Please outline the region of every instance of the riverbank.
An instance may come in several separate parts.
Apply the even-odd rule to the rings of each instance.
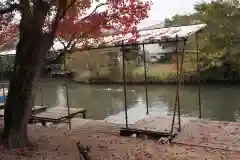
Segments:
[[[76,148],[76,141],[81,140],[83,144],[91,146],[91,150],[90,155],[93,160],[120,160],[124,159],[129,160],[164,160],[162,159],[171,160],[175,159],[182,160],[198,160],[217,159],[238,160],[240,157],[240,153],[235,151],[231,151],[211,148],[186,145],[172,144],[162,144],[158,141],[137,139],[122,137],[119,136],[119,129],[122,125],[118,125],[101,121],[77,119],[73,119],[73,128],[70,132],[66,124],[53,125],[46,128],[41,126],[33,125],[29,125],[29,136],[31,141],[35,143],[35,148],[28,150],[23,150],[16,152],[9,152],[0,147],[0,159],[9,160],[13,160],[18,159],[25,160],[29,159],[34,160],[42,159],[61,160],[79,160],[78,151]]]
[[[218,80],[201,80],[200,82],[198,81],[181,81],[180,84],[189,85],[200,85],[198,84],[205,85],[240,85],[240,80],[238,81],[219,80]],[[126,81],[126,84],[129,85],[146,85],[144,84],[153,85],[175,85],[179,83],[176,81],[146,81],[136,82]],[[85,82],[73,81],[78,84],[95,85],[123,85],[124,83],[125,82],[120,82],[102,81],[93,81]]]

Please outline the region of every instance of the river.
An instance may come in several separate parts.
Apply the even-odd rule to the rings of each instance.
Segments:
[[[63,84],[67,84],[68,88],[69,101],[70,107],[78,107],[87,109],[87,118],[98,119],[98,120],[105,119],[124,122],[124,102],[123,85],[87,85],[79,84],[69,81],[48,80],[42,81],[38,88],[35,104],[42,105],[40,87],[42,91],[43,104],[50,107],[59,106],[63,106],[67,105],[66,90]],[[202,112],[203,118],[225,121],[238,121],[240,118],[240,86],[202,86],[201,94],[202,100]],[[172,115],[174,106],[174,102],[176,94],[176,85],[149,85],[148,88],[150,114],[161,116],[166,115]],[[139,86],[129,85],[127,88],[127,105],[129,116],[129,120],[133,122],[142,118],[146,115],[145,92],[144,86]],[[198,117],[198,103],[197,86],[182,86],[180,93],[180,100],[181,114],[184,116],[193,116]]]

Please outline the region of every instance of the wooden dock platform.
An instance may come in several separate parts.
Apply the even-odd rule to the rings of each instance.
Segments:
[[[162,137],[168,137],[170,136],[172,121],[172,116],[156,117],[152,117],[150,116],[148,117],[128,126],[128,128],[121,128],[120,131],[120,135],[123,136],[129,136],[133,134],[140,135],[146,135],[146,136],[158,139]],[[193,117],[181,117],[181,128],[182,128],[192,120],[197,119]],[[173,133],[173,135],[176,135],[178,132],[178,120],[176,116]]]
[[[235,122],[231,122],[203,120],[199,119],[200,120],[194,120],[185,125],[182,130],[175,138],[172,142],[175,143],[179,144],[183,144],[193,146],[197,146],[213,148],[220,149],[236,151],[240,151],[240,123]]]
[[[31,122],[40,123],[42,123],[45,127],[47,122],[54,123],[59,123],[64,121],[70,118],[71,119],[77,115],[80,114],[82,114],[82,117],[85,118],[86,118],[86,109],[82,108],[70,108],[70,112],[68,115],[68,108],[66,107],[52,107],[54,108],[50,108],[43,112],[39,113],[36,114],[31,116]]]
[[[36,106],[32,108],[32,114],[36,114],[46,111],[47,107],[45,106]],[[0,117],[4,117],[4,108],[3,106],[1,110],[0,108]]]

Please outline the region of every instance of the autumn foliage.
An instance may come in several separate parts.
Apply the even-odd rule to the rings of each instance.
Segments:
[[[12,14],[8,14],[6,15],[0,15],[0,50],[4,48],[6,44],[11,42],[16,38],[18,31],[17,23],[14,23],[13,19],[13,15]]]
[[[117,33],[124,34],[130,32],[136,32],[136,25],[143,19],[147,18],[150,7],[152,2],[140,0],[108,0],[103,3],[97,3],[90,0],[76,0],[74,4],[66,13],[58,25],[58,28],[56,33],[56,37],[62,40],[68,41],[72,41],[76,42],[83,41],[90,37],[99,37],[103,35],[103,31],[113,30]],[[18,21],[13,22],[15,13],[4,17],[3,18],[3,14],[0,19],[0,45],[2,46],[10,41],[18,35]],[[46,19],[46,23],[45,26],[48,27],[48,23],[53,23],[49,21],[51,13]]]

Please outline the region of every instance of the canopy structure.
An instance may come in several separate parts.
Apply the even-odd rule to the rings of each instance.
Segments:
[[[200,72],[199,57],[198,40],[197,33],[203,29],[207,24],[198,24],[196,25],[183,26],[177,27],[163,28],[148,30],[140,31],[137,35],[130,33],[123,35],[124,34],[113,35],[96,39],[92,38],[86,40],[89,42],[87,47],[84,42],[80,43],[75,47],[79,47],[79,50],[87,50],[107,48],[112,48],[119,47],[121,52],[123,69],[122,75],[124,86],[124,93],[125,121],[126,123],[124,128],[121,128],[120,133],[128,133],[140,133],[160,136],[168,136],[170,141],[174,136],[173,129],[174,129],[176,113],[178,117],[178,131],[181,132],[181,124],[180,115],[181,117],[180,108],[180,97],[179,93],[181,81],[182,68],[184,59],[184,48],[188,37],[196,33],[196,47],[197,65],[198,89],[198,94],[199,118],[202,118],[201,109],[200,82]],[[145,82],[146,104],[146,115],[150,114],[149,113],[148,94],[148,89],[147,85],[148,81],[147,73],[146,56],[145,48],[147,44],[162,44],[172,42],[176,43],[175,51],[177,58],[177,82],[176,97],[175,101],[170,133],[160,132],[153,133],[152,131],[148,131],[146,130],[142,131],[135,128],[131,128],[128,123],[128,114],[127,97],[126,84],[127,86],[125,67],[126,69],[125,62],[125,55],[127,48],[124,46],[129,46],[138,45],[142,47],[143,51],[144,72]],[[183,54],[179,54],[179,42],[183,42],[184,45],[181,51]],[[0,53],[0,55],[15,54],[15,50],[8,52]],[[60,43],[56,43],[55,47],[58,49],[62,49],[63,47]],[[181,56],[181,60],[179,63],[179,56]]]
[[[123,69],[122,76],[123,76],[124,90],[125,114],[125,127],[120,129],[120,135],[128,135],[133,133],[138,134],[147,134],[154,137],[160,137],[162,136],[167,137],[170,141],[176,136],[176,132],[174,132],[175,124],[175,118],[177,114],[178,120],[178,125],[177,132],[181,132],[181,128],[180,97],[180,93],[179,95],[181,80],[182,68],[184,60],[185,50],[184,50],[186,42],[189,36],[196,34],[196,50],[197,62],[196,66],[197,70],[196,72],[198,79],[198,98],[199,118],[202,118],[201,100],[200,89],[200,70],[199,57],[198,38],[197,33],[203,29],[207,24],[198,24],[196,25],[183,26],[177,27],[163,28],[150,30],[140,31],[137,36],[131,33],[124,35],[117,35],[104,37],[99,41],[92,39],[88,40],[93,44],[89,45],[92,47],[81,48],[80,50],[87,50],[109,48],[113,48],[117,47],[121,48],[121,52]],[[148,83],[146,61],[146,54],[145,49],[147,44],[164,44],[170,42],[174,42],[175,46],[175,50],[174,52],[177,56],[177,60],[176,64],[177,68],[177,79],[176,77],[177,84],[176,95],[172,120],[171,124],[171,128],[169,133],[144,130],[133,128],[128,124],[128,110],[127,101],[126,84],[127,86],[125,71],[126,66],[125,65],[125,53],[127,53],[128,49],[126,46],[131,46],[136,45],[140,46],[143,50],[144,73],[145,81],[146,105],[146,115],[150,114],[149,113],[148,94],[148,86],[147,88]],[[183,45],[183,49],[179,50],[180,41]],[[182,55],[177,53],[182,52]],[[179,63],[179,58],[181,59]]]
[[[87,40],[90,47],[83,48],[83,43],[78,43],[76,47],[81,48],[80,50],[91,49],[95,49],[113,47],[119,46],[120,48],[123,44],[125,46],[137,44],[146,44],[161,43],[173,41],[176,41],[176,39],[181,40],[187,39],[190,36],[203,29],[206,25],[207,24],[199,24],[195,25],[183,26],[177,27],[173,27],[156,29],[140,31],[137,35],[130,33],[124,35],[122,34],[108,36],[97,39],[91,38]]]

